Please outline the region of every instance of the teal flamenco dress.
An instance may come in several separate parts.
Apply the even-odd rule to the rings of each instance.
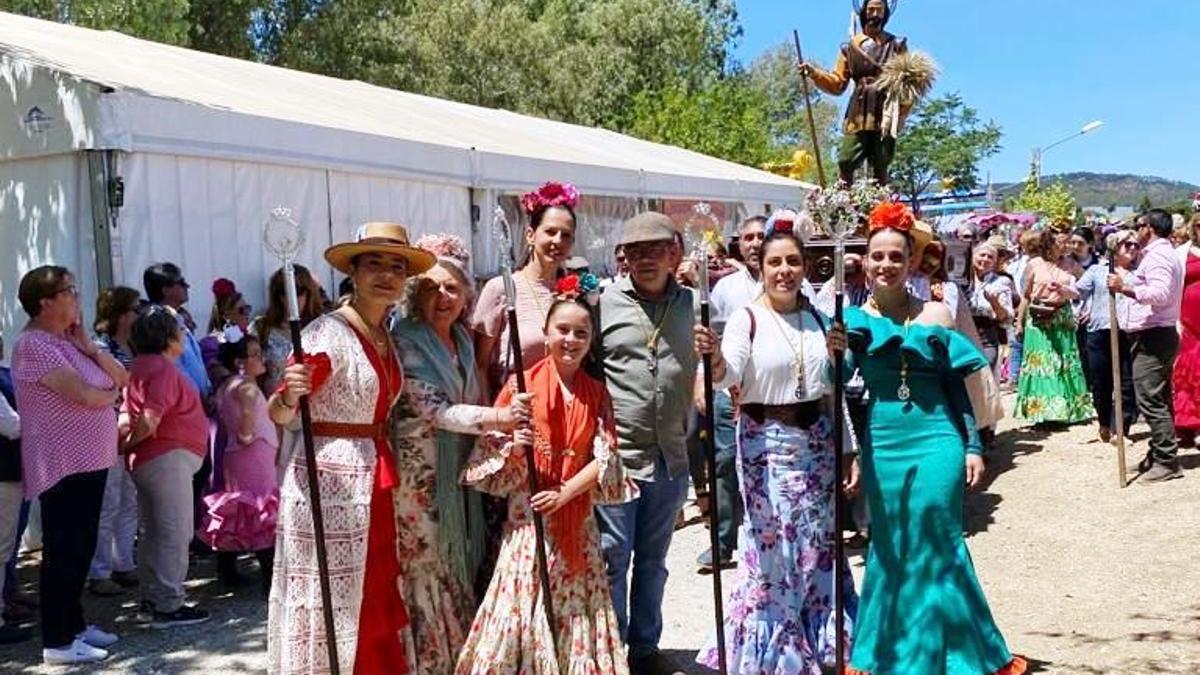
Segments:
[[[1023,343],[1024,349],[1020,371],[1014,417],[1038,423],[1060,423],[1073,424],[1089,420],[1094,416],[1092,398],[1085,379],[1076,338],[1076,325],[1070,306],[1065,304],[1046,322],[1039,324],[1030,316],[1026,318]]]
[[[963,335],[941,327],[914,325],[907,328],[849,307],[845,314],[852,365],[859,367],[870,393],[868,429],[861,436],[863,481],[871,516],[871,537],[849,672],[876,675],[1015,675],[1025,672],[1026,661],[1011,654],[993,619],[962,534],[966,453],[980,453],[979,439],[964,382],[965,376],[988,365],[982,353]],[[902,363],[907,363],[908,400],[900,399]]]

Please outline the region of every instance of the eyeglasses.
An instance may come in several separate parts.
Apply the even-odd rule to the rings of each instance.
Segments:
[[[79,291],[75,285],[70,285],[56,291],[54,295],[56,296],[64,294],[68,294],[74,297],[79,297]]]
[[[1123,248],[1134,250],[1136,250],[1140,248],[1139,244],[1135,242],[1127,241],[1128,242],[1123,242],[1119,245]]]
[[[645,258],[648,259],[657,259],[663,257],[671,244],[671,242],[663,241],[649,242],[625,245],[624,249],[626,260],[630,262]]]

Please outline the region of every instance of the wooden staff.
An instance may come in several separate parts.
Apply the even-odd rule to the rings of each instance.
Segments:
[[[1110,307],[1109,305],[1111,372],[1113,387],[1114,411],[1114,430],[1116,437],[1118,480],[1118,487],[1123,488],[1128,486],[1123,408],[1122,383],[1121,371],[1119,337],[1119,329],[1117,313],[1117,293],[1110,289]],[[1109,268],[1110,274],[1116,274],[1116,251],[1109,251]]]
[[[824,170],[820,142],[816,127],[810,97],[810,87],[807,74],[801,69],[801,79],[808,125],[811,139],[813,145],[815,161],[818,172],[819,181],[822,188],[826,187],[827,183]],[[793,35],[798,64],[803,67],[804,63],[798,31],[794,30]]]
[[[513,277],[513,256],[509,223],[500,206],[494,212],[493,224],[497,240],[501,248],[501,269],[505,287],[507,324],[509,330],[512,365],[519,394],[525,394],[527,390],[517,314],[515,305],[516,289]],[[544,610],[551,638],[556,667],[559,663],[559,653],[556,622],[550,583],[544,519],[542,515],[530,506],[535,529],[537,567]],[[540,492],[533,447],[525,447],[524,451],[530,499]]]
[[[705,408],[704,427],[705,459],[709,492],[709,521],[710,543],[713,562],[712,586],[719,668],[718,672],[724,675],[728,672],[724,625],[723,597],[721,573],[721,548],[717,496],[718,488],[715,439],[715,398],[711,354],[703,354],[702,359]],[[702,240],[698,247],[700,255],[699,284],[701,324],[707,329],[710,325],[710,305],[708,283],[708,252],[707,241]],[[698,215],[711,219],[708,203],[700,203],[695,207]]]
[[[336,637],[326,541],[309,395],[304,395],[298,400],[305,456],[308,493],[311,514],[330,673],[340,675],[340,667]],[[269,250],[282,260],[289,326],[295,363],[304,363],[305,353],[303,348],[294,262],[294,257],[304,242],[304,232],[293,218],[289,209],[279,207],[274,209],[264,229],[264,243]]]

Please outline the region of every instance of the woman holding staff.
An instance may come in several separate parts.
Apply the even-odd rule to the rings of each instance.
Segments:
[[[740,386],[741,406],[737,429],[737,470],[746,511],[740,538],[745,545],[737,583],[725,612],[729,673],[818,674],[835,660],[834,584],[840,583],[846,600],[847,625],[852,627],[857,608],[853,580],[845,564],[841,580],[834,577],[834,463],[832,377],[832,349],[844,346],[844,334],[828,332],[829,319],[818,314],[800,289],[804,273],[803,245],[789,228],[768,231],[760,253],[765,294],[727,320],[721,349],[726,359],[726,375],[717,387]],[[857,489],[858,475],[849,426],[846,433],[847,492]],[[715,669],[719,662],[716,645],[710,643],[699,655],[698,662]]]
[[[1025,660],[1012,656],[992,618],[962,535],[963,488],[979,485],[984,469],[975,421],[964,381],[966,376],[989,365],[981,352],[957,330],[945,304],[919,300],[906,289],[913,248],[911,211],[901,204],[882,204],[871,213],[866,268],[872,291],[865,308],[847,307],[845,314],[851,352],[847,372],[859,367],[871,395],[862,449],[863,477],[871,515],[872,533],[851,661],[851,673],[952,673],[956,675],[1018,674],[1025,671]]]
[[[394,223],[367,223],[359,229],[355,242],[337,244],[324,252],[329,265],[353,278],[354,295],[347,305],[310,323],[302,332],[305,362],[287,366],[281,387],[270,397],[269,412],[274,423],[296,430],[300,397],[309,396],[329,565],[340,672],[366,675],[407,672],[407,646],[400,641],[409,618],[401,596],[394,497],[397,478],[393,453],[388,438],[388,415],[403,387],[403,372],[384,323],[392,307],[402,296],[407,275],[425,272],[435,263],[432,254],[410,246],[405,228]],[[268,640],[269,671],[279,674],[329,672],[305,453],[296,451],[289,457],[281,488],[274,573],[269,605]]]
[[[471,454],[478,434],[488,431],[511,431],[517,419],[528,419],[528,395],[515,397],[511,406],[496,408],[481,406],[482,387],[476,372],[471,335],[464,322],[473,288],[469,273],[469,254],[463,241],[451,235],[429,235],[418,240],[416,246],[437,256],[437,263],[409,285],[408,316],[394,324],[391,335],[402,356],[405,378],[403,393],[392,414],[391,433],[398,472],[396,512],[403,594],[411,619],[406,639],[412,642],[409,673],[428,675],[450,674],[465,640],[476,605],[472,590],[485,547],[482,495],[459,485],[459,474]]]

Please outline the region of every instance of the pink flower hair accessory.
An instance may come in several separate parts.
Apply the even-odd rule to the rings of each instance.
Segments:
[[[573,210],[577,207],[580,196],[578,191],[572,184],[566,183],[548,182],[536,190],[525,194],[521,200],[522,209],[527,215],[531,215],[540,208],[557,207],[564,206]]]

